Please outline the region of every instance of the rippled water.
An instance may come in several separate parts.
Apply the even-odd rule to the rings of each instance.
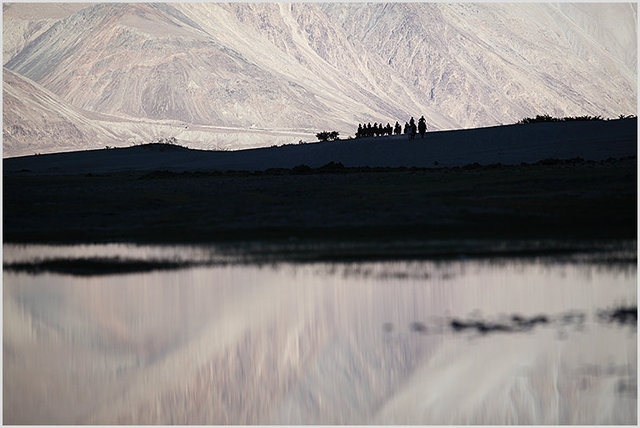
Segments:
[[[114,244],[64,247],[3,245],[3,410],[5,423],[68,424],[204,424],[635,424],[637,420],[637,321],[612,316],[619,307],[637,313],[637,274],[634,250],[608,249],[597,257],[586,255],[508,258],[447,258],[420,260],[382,260],[291,262],[285,260],[247,261],[213,247],[147,247]],[[523,329],[517,320],[540,320]],[[97,260],[91,269],[79,269]]]

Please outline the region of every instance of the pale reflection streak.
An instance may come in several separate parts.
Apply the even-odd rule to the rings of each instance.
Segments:
[[[4,273],[4,418],[6,423],[189,424],[317,423],[334,424],[371,423],[393,424],[506,423],[636,423],[636,394],[621,389],[622,382],[636,382],[636,330],[596,324],[590,317],[581,330],[571,327],[541,327],[530,333],[494,335],[453,334],[446,326],[447,318],[479,313],[485,316],[553,314],[577,309],[590,315],[606,306],[636,301],[635,272],[572,264],[552,265],[523,261],[496,265],[476,261],[426,262],[218,266],[173,271],[83,278],[52,274],[36,275]],[[171,251],[158,249],[154,256],[171,257]],[[411,328],[416,321],[427,327],[424,333]],[[207,250],[196,250],[197,257],[211,257]]]

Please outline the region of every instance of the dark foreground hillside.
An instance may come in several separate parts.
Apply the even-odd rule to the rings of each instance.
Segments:
[[[203,152],[175,146],[160,145],[4,159],[4,238],[10,242],[150,241],[165,242],[315,238],[345,239],[434,238],[636,238],[637,119],[607,121],[546,123],[433,133],[409,142],[405,136],[362,139],[232,152]]]
[[[162,170],[181,171],[239,170],[258,171],[274,168],[292,168],[302,164],[316,169],[330,162],[338,162],[348,167],[415,167],[432,168],[453,167],[476,163],[484,165],[499,163],[506,165],[518,165],[523,162],[532,163],[551,158],[558,159],[579,158],[598,161],[612,157],[619,158],[637,155],[637,118],[620,120],[575,122],[537,123],[439,132],[428,132],[423,139],[418,137],[411,141],[404,135],[336,141],[224,152],[192,150],[176,146],[149,145],[124,148],[80,151],[3,159],[4,174],[27,172],[31,174],[75,174]]]
[[[514,166],[470,166],[459,168],[420,169],[346,168],[334,164],[320,169],[298,168],[253,172],[203,172],[135,171],[105,174],[73,175],[4,174],[4,240],[10,242],[85,242],[100,241],[191,242],[268,239],[285,240],[310,238],[383,240],[389,238],[431,239],[438,238],[555,238],[636,238],[637,163],[635,157],[601,161],[550,161]]]

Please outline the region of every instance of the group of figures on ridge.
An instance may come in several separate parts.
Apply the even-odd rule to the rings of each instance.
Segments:
[[[401,125],[397,121],[393,128],[388,122],[385,127],[381,122],[378,126],[376,122],[372,127],[371,123],[365,124],[359,124],[358,129],[355,135],[356,138],[367,137],[373,137],[389,135],[389,136],[393,134],[397,135],[406,134],[410,140],[415,138],[416,134],[419,133],[423,139],[427,129],[425,117],[423,116],[419,119],[417,127],[413,117],[407,122],[405,122],[404,131]]]

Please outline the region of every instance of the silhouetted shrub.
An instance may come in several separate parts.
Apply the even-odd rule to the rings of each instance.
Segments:
[[[546,114],[544,115],[538,115],[534,118],[525,118],[516,123],[521,124],[525,124],[543,122],[557,122],[580,121],[600,121],[605,120],[600,116],[591,116],[587,115],[581,116],[576,116],[560,118],[556,118]]]
[[[534,118],[525,118],[518,122],[518,124],[525,124],[541,122],[555,122],[560,121],[560,119],[551,117],[550,115],[538,115]]]
[[[329,138],[329,132],[324,131],[316,134],[316,139],[317,137],[319,141],[327,141]]]
[[[600,116],[592,116],[584,115],[586,116],[567,117],[563,118],[563,121],[592,121],[605,120]]]
[[[331,131],[331,132],[327,131],[323,131],[316,134],[316,136],[319,141],[335,140],[339,137],[339,132],[335,131]]]
[[[177,139],[174,137],[171,137],[167,138],[161,138],[156,141],[155,144],[159,144],[172,145],[178,146],[179,145]]]
[[[613,309],[600,311],[597,316],[602,320],[609,322],[615,322],[620,324],[624,324],[637,325],[637,306],[631,306],[627,307],[621,306]]]

